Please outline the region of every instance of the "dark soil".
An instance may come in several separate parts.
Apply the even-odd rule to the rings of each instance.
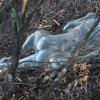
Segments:
[[[77,64],[69,66],[68,70],[66,74],[59,83],[59,84],[49,95],[48,100],[100,100],[100,56],[98,61],[98,57],[96,57],[92,59],[87,63]],[[81,17],[85,15],[89,12],[95,12],[96,10],[96,0],[44,0],[43,4],[38,8],[30,22],[29,29],[29,31],[25,33],[24,38],[22,41],[25,41],[26,36],[30,34],[34,31],[39,28],[41,28],[54,32],[54,34],[58,34],[62,32],[62,29],[65,24],[70,21]],[[46,93],[46,90],[51,86],[53,82],[56,78],[59,73],[59,71],[54,71],[48,68],[45,68],[41,69],[36,69],[18,70],[17,75],[16,83],[14,86],[15,90],[14,93],[18,95],[16,96],[17,100],[37,100],[36,98],[40,97],[41,96]],[[11,55],[13,46],[13,39],[15,39],[14,34],[11,33],[11,24],[9,16],[9,11],[5,10],[4,11],[7,16],[5,16],[4,21],[2,25],[0,25],[0,58],[2,57]],[[0,73],[0,91],[1,89],[1,85],[4,81],[4,77],[3,77],[5,73]],[[3,97],[1,96],[0,96],[1,99]]]

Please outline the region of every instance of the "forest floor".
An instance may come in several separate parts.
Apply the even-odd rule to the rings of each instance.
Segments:
[[[87,63],[85,63],[74,65],[69,66],[67,73],[64,76],[59,83],[59,84],[50,94],[48,100],[100,100],[100,62],[98,61],[98,57],[95,57],[94,59]],[[51,31],[55,34],[58,34],[62,32],[62,30],[63,26],[67,24],[67,22],[71,21],[72,20],[77,19],[85,15],[89,12],[95,12],[96,10],[96,4],[95,0],[47,0],[49,1],[44,0],[43,4],[40,7],[35,13],[30,23],[29,27],[29,31],[25,33],[25,36],[23,41],[25,41],[25,38],[33,31],[39,28],[42,28]],[[41,69],[32,69],[24,70],[24,69],[20,71],[18,69],[16,83],[21,83],[19,84],[14,84],[15,92],[17,95],[18,100],[34,100],[44,94],[45,94],[46,90],[50,87],[58,75],[60,71],[54,71],[48,68],[45,68]],[[5,16],[8,20],[3,23],[0,27],[0,58],[2,57],[11,55],[13,46],[13,39],[15,38],[13,34],[11,34],[11,27],[9,17],[9,13]],[[5,71],[4,73],[0,73],[0,84],[4,81],[4,77]],[[25,84],[20,84],[23,83]]]

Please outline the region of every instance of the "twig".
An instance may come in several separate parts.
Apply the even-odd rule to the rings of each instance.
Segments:
[[[84,48],[85,45],[91,35],[97,26],[100,20],[100,16],[98,16],[98,17],[94,24],[90,30],[83,39],[84,40],[81,40],[78,46],[79,47],[76,47],[75,51],[74,49],[75,55],[76,56],[78,56],[82,48]]]

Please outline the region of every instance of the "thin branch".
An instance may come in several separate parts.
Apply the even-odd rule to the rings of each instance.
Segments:
[[[78,46],[79,47],[76,47],[75,51],[74,49],[75,55],[76,56],[78,56],[82,48],[84,48],[85,45],[91,35],[99,23],[100,21],[100,16],[98,16],[98,17],[94,24],[90,30],[83,39],[84,40],[81,40]]]
[[[27,13],[29,9],[27,8],[29,8],[28,3],[29,5],[29,0],[23,0],[23,7],[21,13],[21,20],[23,25],[25,21],[26,13]]]

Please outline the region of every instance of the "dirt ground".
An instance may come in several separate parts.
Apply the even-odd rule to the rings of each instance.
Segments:
[[[99,55],[98,57],[95,57],[92,59],[87,63],[78,64],[69,66],[68,70],[66,74],[59,83],[59,84],[50,94],[48,100],[100,100],[100,60],[98,60],[98,58],[100,59]],[[23,42],[24,41],[26,37],[34,31],[39,28],[41,28],[54,32],[54,34],[58,34],[62,32],[62,30],[63,26],[67,24],[67,22],[71,21],[72,20],[77,19],[85,15],[89,12],[95,12],[96,10],[96,0],[44,0],[43,4],[37,10],[33,16],[32,20],[30,21],[29,30],[29,31],[25,33]],[[59,73],[59,71],[54,71],[48,68],[45,68],[41,69],[32,69],[24,70],[24,69],[20,71],[18,69],[16,83],[20,83],[21,84],[16,84],[14,85],[15,91],[14,91],[17,95],[18,100],[37,100],[36,98],[40,96],[45,93],[45,92],[52,84],[54,80],[57,76]],[[10,11],[6,10],[3,12],[8,14],[5,17],[6,19],[2,25],[0,25],[0,58],[2,57],[11,55],[12,51],[13,45],[14,34],[11,34],[11,23],[9,17],[9,12]],[[0,84],[4,81],[4,77],[3,77],[5,73],[1,73],[3,74],[0,74]],[[0,88],[1,90],[1,85]]]

